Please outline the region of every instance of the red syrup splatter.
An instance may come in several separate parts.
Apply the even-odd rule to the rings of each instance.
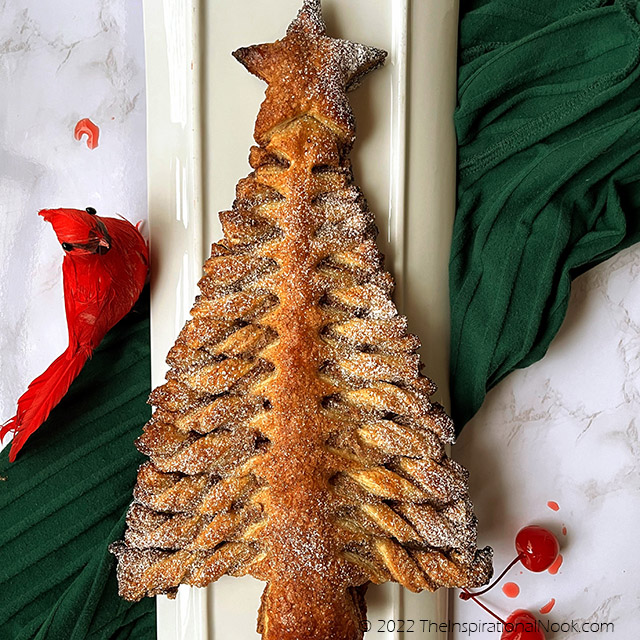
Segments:
[[[567,530],[566,526],[563,525],[562,530],[562,535],[566,536],[567,534]]]
[[[84,118],[79,120],[74,129],[74,136],[76,140],[81,140],[83,135],[87,136],[86,144],[89,149],[93,150],[98,146],[98,142],[100,130],[98,126],[94,124],[89,118]]]
[[[557,502],[553,501],[548,501],[547,504],[548,508],[552,510],[557,512],[560,508]]]
[[[539,609],[540,614],[547,614],[552,610],[556,603],[555,598],[551,598],[549,602]]]
[[[502,586],[502,590],[505,595],[510,598],[514,598],[518,596],[520,592],[520,588],[516,583],[512,582],[507,582]]]
[[[563,556],[559,553],[552,565],[549,567],[548,572],[552,575],[556,575],[562,564],[563,560]]]

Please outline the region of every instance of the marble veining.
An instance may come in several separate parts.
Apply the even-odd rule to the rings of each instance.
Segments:
[[[516,531],[529,522],[549,527],[558,536],[564,561],[557,575],[531,573],[514,568],[508,578],[521,586],[520,596],[510,600],[499,589],[482,599],[504,617],[517,608],[527,608],[548,622],[614,622],[616,632],[610,637],[633,638],[640,611],[636,571],[639,559],[637,537],[640,496],[638,413],[640,406],[639,348],[640,344],[640,247],[631,247],[578,278],[573,285],[568,314],[562,327],[542,361],[509,376],[490,392],[483,407],[462,433],[453,452],[470,469],[472,494],[480,522],[480,544],[490,543],[496,551],[496,570],[500,570],[515,554],[513,543]],[[489,617],[473,604],[453,599],[453,619],[459,622],[491,621]],[[547,633],[548,639],[585,637],[583,632]],[[554,596],[556,603],[549,615],[538,614],[538,609]],[[547,507],[549,499],[561,505],[556,513]],[[494,639],[498,634],[478,633],[471,637]],[[456,640],[469,637],[458,631],[451,636]],[[603,631],[591,637],[607,637]]]

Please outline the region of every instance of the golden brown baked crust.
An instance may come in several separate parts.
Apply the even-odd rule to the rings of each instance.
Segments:
[[[225,574],[251,575],[267,583],[259,613],[258,629],[266,640],[353,640],[361,638],[365,615],[364,592],[368,583],[395,580],[411,590],[482,585],[491,574],[491,550],[475,548],[475,521],[468,495],[466,470],[445,455],[443,444],[452,440],[453,426],[441,407],[429,399],[436,386],[420,373],[419,345],[391,300],[392,278],[385,272],[375,243],[376,225],[359,190],[354,186],[348,156],[356,130],[345,93],[363,74],[384,62],[384,51],[325,37],[318,0],[307,0],[282,41],[238,50],[234,55],[269,84],[257,121],[250,161],[254,171],[238,184],[233,210],[220,213],[225,238],[213,247],[191,316],[169,354],[167,382],[151,394],[156,409],[136,446],[151,459],[140,468],[124,541],[114,545],[121,596],[131,600],[160,593],[175,594],[179,584],[205,586]]]

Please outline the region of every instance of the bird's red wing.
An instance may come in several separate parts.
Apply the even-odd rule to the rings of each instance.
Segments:
[[[93,350],[100,342],[110,327],[109,318],[105,317],[105,310],[109,309],[112,297],[118,294],[112,288],[112,280],[108,272],[104,270],[99,260],[84,260],[80,262],[66,257],[63,263],[63,278],[65,307],[69,336],[69,344],[76,348]]]

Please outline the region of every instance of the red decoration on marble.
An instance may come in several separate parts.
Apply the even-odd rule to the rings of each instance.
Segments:
[[[555,605],[556,601],[553,597],[549,602],[539,609],[540,614],[547,614],[552,610]]]
[[[89,149],[93,150],[98,146],[99,134],[100,132],[99,127],[88,118],[84,118],[79,120],[74,129],[74,136],[76,140],[81,140],[83,135],[87,136],[86,144]]]
[[[520,592],[520,588],[516,583],[512,582],[508,582],[503,585],[502,590],[505,595],[510,598],[514,598],[518,596]]]
[[[508,617],[505,625],[505,629],[501,635],[501,640],[545,640],[545,636],[540,628],[536,619],[529,611],[520,609],[515,611]]]
[[[556,575],[558,572],[563,562],[563,556],[559,553],[556,558],[552,564],[548,569],[548,572],[552,575]]]
[[[557,502],[553,501],[548,501],[547,504],[548,508],[549,508],[554,511],[558,512],[560,508]]]

